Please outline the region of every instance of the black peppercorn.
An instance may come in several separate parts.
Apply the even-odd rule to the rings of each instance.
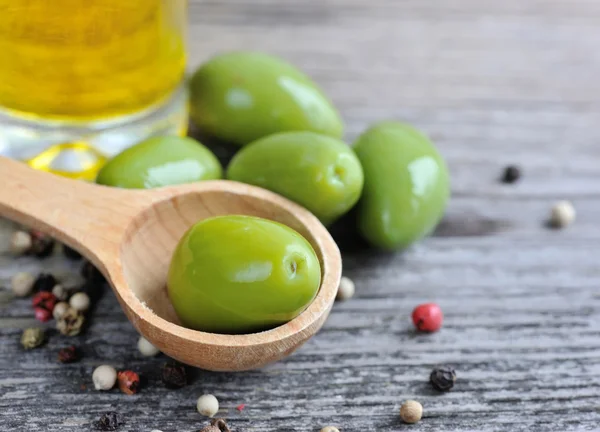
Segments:
[[[162,372],[162,380],[166,387],[172,389],[178,389],[184,387],[187,383],[187,375],[185,366],[181,364],[174,362],[168,362],[163,365]]]
[[[33,230],[30,233],[32,242],[30,248],[28,252],[29,254],[39,258],[45,258],[51,255],[53,251],[55,242],[51,237],[39,231]]]
[[[64,363],[72,363],[76,362],[80,360],[80,354],[76,347],[72,346],[61,348],[58,353],[58,358],[59,362]]]
[[[34,292],[44,291],[51,292],[52,290],[58,283],[56,279],[53,275],[46,273],[40,273],[34,283],[33,288]]]
[[[96,428],[101,431],[114,431],[118,429],[124,422],[119,414],[115,412],[105,412],[96,423]]]
[[[502,178],[502,182],[505,183],[510,184],[514,183],[519,180],[521,176],[521,172],[519,168],[518,167],[513,165],[508,165],[504,170],[504,172]]]
[[[81,268],[81,275],[85,280],[88,283],[102,284],[104,281],[104,276],[100,272],[91,262],[85,261]]]
[[[74,261],[78,260],[82,258],[82,256],[80,253],[66,245],[63,245],[63,253],[65,257],[69,259]]]
[[[229,428],[224,419],[218,418],[219,419],[214,419],[212,420],[210,425],[206,427],[199,431],[197,432],[231,432]]]
[[[449,391],[453,387],[457,377],[454,369],[448,366],[436,366],[432,371],[430,375],[430,383],[436,390],[441,391]]]

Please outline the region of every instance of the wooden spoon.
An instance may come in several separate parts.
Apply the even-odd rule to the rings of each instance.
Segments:
[[[0,157],[0,215],[45,232],[86,256],[106,277],[128,318],[139,332],[164,353],[187,364],[214,371],[235,371],[257,368],[289,355],[318,331],[328,316],[336,295],[341,273],[340,251],[326,229],[310,212],[282,197],[261,188],[224,180],[204,182],[150,190],[128,190],[105,187],[65,178],[31,169],[25,164]],[[226,335],[201,332],[182,327],[169,301],[166,286],[166,276],[174,248],[186,230],[197,221],[209,216],[239,214],[259,216],[283,223],[300,232],[313,245],[322,265],[322,284],[316,298],[303,313],[291,321],[274,329],[260,333],[240,335]]]

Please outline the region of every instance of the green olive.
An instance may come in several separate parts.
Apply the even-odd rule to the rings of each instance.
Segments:
[[[190,98],[191,118],[204,132],[220,139],[240,145],[244,145],[258,139],[274,133],[286,131],[312,131],[338,138],[342,136],[343,126],[342,121],[336,109],[312,80],[293,66],[281,59],[263,53],[253,52],[231,52],[216,56],[200,67],[193,75],[190,82]]]
[[[360,163],[351,148],[340,140],[310,132],[287,132],[269,136],[254,142],[240,150],[231,161],[226,174],[229,179],[260,186],[280,194],[302,205],[311,211],[325,224],[329,224],[345,213],[358,201],[363,185],[363,173]]]
[[[444,161],[434,146],[427,137],[409,125],[395,122],[382,122],[368,129],[355,143],[354,149],[363,167],[365,179],[363,194],[358,206],[358,224],[360,232],[372,245],[385,249],[398,249],[406,247],[430,233],[437,225],[444,213],[449,196],[449,175]]]
[[[137,189],[147,189],[179,184],[189,183],[203,180],[220,179],[222,175],[222,168],[219,161],[213,153],[194,139],[175,136],[160,136],[147,139],[125,150],[110,160],[99,172],[96,181],[99,184],[115,187]]]
[[[282,224],[257,217],[232,215],[209,218],[196,223],[181,239],[174,253],[168,275],[168,291],[170,299],[178,316],[186,327],[206,332],[230,334],[250,333],[266,330],[290,321],[306,309],[315,297],[320,287],[321,273],[319,261],[309,242],[297,232]]]

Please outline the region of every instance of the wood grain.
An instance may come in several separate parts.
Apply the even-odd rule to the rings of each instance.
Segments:
[[[338,105],[347,123],[347,139],[351,141],[371,122],[392,117],[413,123],[431,135],[448,161],[453,178],[453,198],[445,221],[433,237],[403,254],[385,255],[366,250],[342,228],[338,237],[345,247],[343,271],[357,282],[357,297],[335,306],[322,331],[291,357],[259,371],[230,374],[195,371],[191,385],[179,391],[167,391],[159,381],[159,368],[166,358],[142,359],[135,349],[136,335],[110,294],[101,300],[89,333],[76,339],[87,355],[82,363],[66,366],[56,363],[56,349],[72,341],[54,334],[46,348],[25,353],[18,344],[20,329],[33,324],[27,300],[13,301],[1,290],[0,323],[0,430],[86,431],[101,412],[114,409],[128,416],[124,431],[195,431],[206,423],[195,411],[195,399],[204,392],[215,393],[234,431],[319,431],[323,425],[336,424],[343,431],[567,431],[600,430],[600,227],[600,81],[596,78],[600,70],[600,3],[595,0],[369,0],[216,0],[191,2],[190,69],[218,51],[229,49],[259,49],[282,55],[311,73]],[[102,362],[140,370],[149,380],[139,396],[100,393],[90,390],[92,368]],[[442,332],[429,336],[413,334],[408,315],[418,302],[436,300],[447,314]],[[56,257],[42,263],[0,255],[0,286],[18,269],[55,269],[64,275],[74,265]],[[577,223],[563,231],[549,230],[543,225],[553,201],[570,198],[578,211]],[[454,391],[439,396],[426,385],[429,372],[435,363],[449,363],[457,367],[458,381]],[[408,427],[399,423],[398,407],[407,397],[422,401],[425,415],[421,423]],[[524,180],[515,186],[500,185],[497,180],[507,162],[523,166]],[[247,408],[240,413],[234,408],[242,402]]]

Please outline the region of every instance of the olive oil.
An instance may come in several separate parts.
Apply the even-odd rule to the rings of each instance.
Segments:
[[[161,102],[181,83],[185,67],[185,51],[182,31],[185,9],[183,0],[0,0],[0,107],[20,116],[67,120],[84,120],[106,118],[138,112]]]

